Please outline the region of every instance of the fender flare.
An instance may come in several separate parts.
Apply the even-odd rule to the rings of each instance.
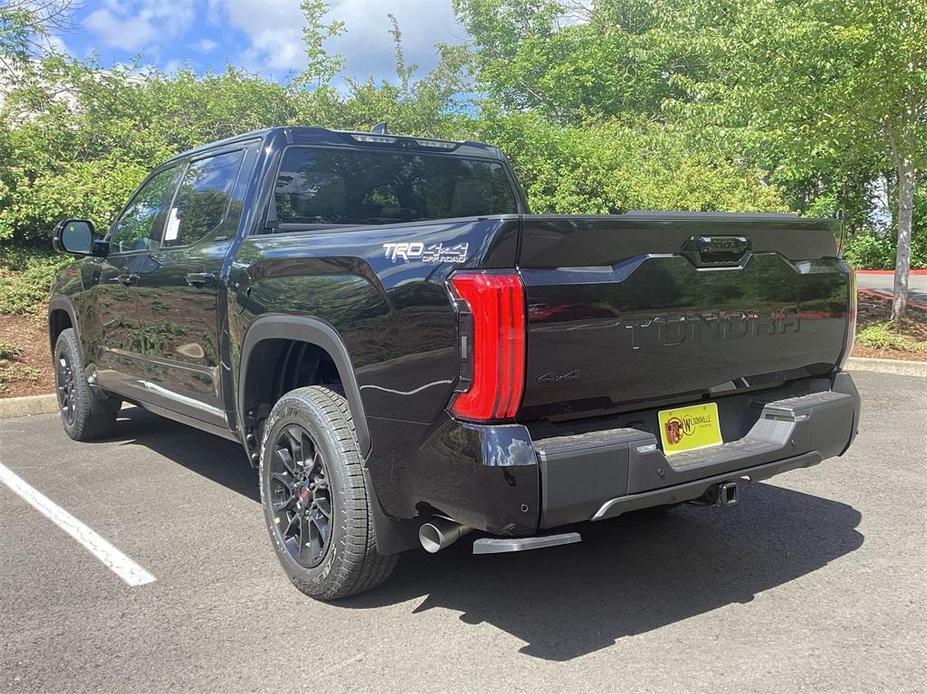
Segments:
[[[368,425],[354,369],[347,349],[335,329],[327,323],[315,318],[282,314],[265,314],[256,319],[249,328],[242,344],[239,366],[240,374],[237,397],[238,416],[242,423],[244,418],[244,403],[247,384],[247,367],[253,350],[261,341],[269,339],[289,339],[307,342],[325,350],[331,356],[339,375],[352,414],[362,455],[366,460],[372,448]]]
[[[86,356],[84,353],[79,326],[76,317],[76,313],[72,302],[67,298],[63,296],[57,296],[50,299],[48,306],[47,317],[47,323],[51,355],[54,355],[55,345],[52,341],[51,333],[52,327],[51,317],[54,312],[61,310],[68,314],[71,325],[77,339],[78,346],[81,351],[81,357],[84,367],[87,367]]]

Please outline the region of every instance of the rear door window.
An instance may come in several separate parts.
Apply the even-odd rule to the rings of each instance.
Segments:
[[[293,146],[285,151],[275,186],[273,203],[269,220],[285,225],[368,225],[483,215],[516,213],[518,204],[504,167],[497,161],[406,152],[371,151]]]
[[[244,149],[196,160],[190,163],[182,178],[166,223],[163,245],[167,247],[176,247],[189,245],[211,235],[226,221],[232,199],[232,192],[243,157]]]

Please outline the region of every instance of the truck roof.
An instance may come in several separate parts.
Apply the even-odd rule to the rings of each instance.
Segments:
[[[205,144],[175,155],[171,160],[191,156],[217,147],[257,138],[268,140],[280,138],[287,144],[323,145],[334,146],[369,146],[375,148],[411,150],[436,154],[446,153],[458,156],[503,159],[499,149],[491,145],[473,141],[456,141],[396,134],[383,134],[368,132],[334,130],[316,126],[278,126],[253,131]]]

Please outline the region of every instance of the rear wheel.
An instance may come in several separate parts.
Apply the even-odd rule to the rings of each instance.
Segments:
[[[266,422],[260,462],[260,486],[265,519],[277,557],[291,581],[303,592],[317,599],[335,600],[373,588],[389,576],[397,560],[396,555],[382,556],[377,551],[371,512],[354,425],[346,400],[333,390],[318,385],[290,391],[276,403]]]
[[[112,433],[121,403],[118,399],[100,398],[93,393],[86,379],[76,335],[71,327],[62,331],[57,340],[54,355],[56,390],[60,415],[64,430],[70,438],[79,441],[89,441],[105,437]]]

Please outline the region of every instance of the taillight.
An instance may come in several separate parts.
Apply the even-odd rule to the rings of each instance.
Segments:
[[[458,302],[460,321],[460,341],[459,348],[461,363],[460,391],[451,404],[451,410],[458,418],[481,421],[513,418],[518,409],[523,395],[525,368],[525,296],[520,277],[515,272],[458,272],[451,278],[450,284]]]

